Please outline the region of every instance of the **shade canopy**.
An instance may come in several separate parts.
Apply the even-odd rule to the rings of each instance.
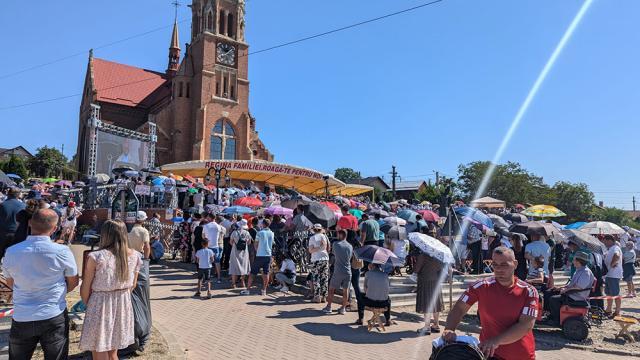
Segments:
[[[471,205],[472,207],[483,208],[505,208],[506,206],[506,202],[501,200],[496,199],[488,196],[471,201]]]
[[[326,185],[331,193],[337,193],[337,189],[345,188],[346,184],[330,175],[306,168],[257,160],[196,160],[163,165],[161,169],[163,173],[204,178],[210,169],[219,166],[226,169],[231,180],[240,180],[260,182],[282,187],[294,189],[299,192],[309,194],[322,194]],[[211,169],[210,176],[214,177],[215,171]],[[221,175],[223,178],[225,174],[223,170]]]
[[[342,187],[330,187],[329,190],[330,195],[338,195],[350,197],[360,195],[366,193],[371,192],[375,189],[370,186],[358,184],[346,184]],[[322,189],[316,192],[316,195],[324,195],[324,186]]]

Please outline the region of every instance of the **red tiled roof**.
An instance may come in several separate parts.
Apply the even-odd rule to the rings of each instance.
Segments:
[[[93,67],[94,87],[97,92],[97,100],[100,101],[135,107],[139,105],[146,106],[154,105],[148,103],[147,99],[167,81],[165,74],[153,71],[113,62],[97,58],[93,58]]]

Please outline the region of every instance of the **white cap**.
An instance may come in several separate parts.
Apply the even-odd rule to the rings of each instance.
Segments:
[[[139,221],[143,221],[147,220],[148,216],[147,216],[146,212],[142,211],[138,211],[137,213],[136,220]]]

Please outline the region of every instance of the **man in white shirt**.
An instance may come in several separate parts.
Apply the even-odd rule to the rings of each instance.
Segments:
[[[221,281],[221,276],[220,261],[222,256],[223,250],[218,243],[220,232],[225,230],[215,221],[215,216],[211,214],[207,214],[208,223],[203,226],[203,237],[209,241],[208,248],[212,250],[214,254],[214,261],[216,269],[217,275],[217,280],[219,284]]]
[[[620,280],[623,276],[622,261],[622,252],[615,239],[612,235],[605,235],[604,242],[607,248],[607,251],[605,255],[605,264],[607,268],[607,273],[605,276],[605,294],[608,296],[620,296]],[[621,298],[615,298],[615,311],[614,316],[620,316]],[[611,299],[607,299],[607,304],[605,312],[609,314],[611,313],[613,300]]]
[[[525,250],[525,257],[529,262],[529,269],[530,271],[535,268],[535,259],[540,257],[544,257],[544,270],[547,275],[551,274],[552,266],[549,261],[551,253],[551,249],[544,239],[544,237],[540,235],[531,235],[532,241],[526,245]]]

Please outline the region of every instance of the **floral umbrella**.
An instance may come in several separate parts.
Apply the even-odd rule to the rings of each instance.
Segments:
[[[619,226],[613,223],[604,221],[595,221],[586,224],[578,229],[588,234],[595,235],[620,235],[625,233],[625,230]]]
[[[283,216],[288,217],[292,217],[293,215],[293,210],[291,209],[280,206],[271,206],[264,209],[264,214],[275,215]]]
[[[557,208],[553,206],[549,205],[536,205],[526,209],[521,212],[521,214],[532,217],[548,218],[551,217],[559,217],[566,216],[566,214]]]
[[[388,249],[374,245],[367,245],[356,249],[354,252],[357,257],[362,260],[375,264],[386,265],[384,264],[390,263],[394,266],[400,266],[404,265],[404,262],[396,256],[393,252]]]
[[[445,244],[438,240],[425,234],[413,232],[408,235],[408,240],[425,254],[439,261],[444,264],[454,264],[455,262],[452,252]]]

